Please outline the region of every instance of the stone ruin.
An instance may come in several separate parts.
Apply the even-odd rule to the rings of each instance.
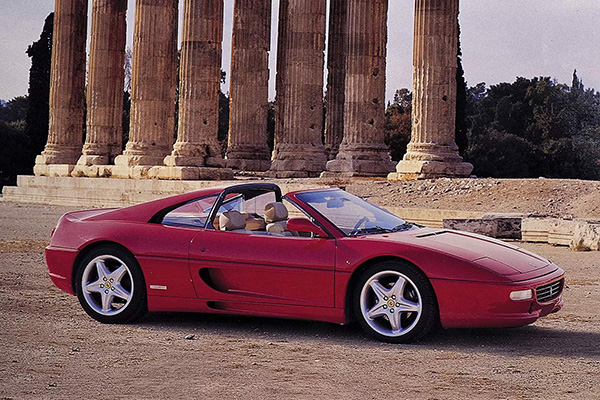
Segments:
[[[276,127],[274,152],[270,152],[266,138],[272,0],[235,0],[231,64],[229,140],[224,159],[217,138],[223,28],[223,0],[185,0],[182,21],[183,31],[178,72],[178,0],[136,0],[132,59],[130,135],[123,151],[122,121],[127,0],[93,0],[89,65],[86,72],[88,0],[55,0],[55,11],[50,98],[50,122],[47,146],[35,161],[34,174],[40,176],[68,176],[177,179],[230,179],[234,170],[260,172],[272,177],[357,176],[403,179],[469,175],[473,166],[461,161],[454,137],[459,0],[416,0],[415,11],[413,109],[413,135],[404,159],[397,166],[390,158],[384,135],[388,0],[330,0],[329,22],[326,18],[327,0],[280,0],[276,86]],[[325,61],[328,71],[325,123],[323,120],[323,86]],[[327,22],[329,29],[327,61],[324,56]],[[179,78],[179,109],[175,110],[177,79]],[[176,111],[177,115],[177,137],[174,141]],[[84,108],[87,103],[87,117],[84,123]],[[85,140],[81,130],[85,122]]]

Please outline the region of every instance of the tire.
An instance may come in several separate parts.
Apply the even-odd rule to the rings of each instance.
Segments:
[[[353,304],[355,316],[364,331],[370,336],[381,341],[393,343],[408,343],[416,341],[424,337],[434,326],[438,320],[438,307],[434,291],[427,277],[417,268],[411,264],[400,260],[379,262],[367,270],[359,277],[353,292]]]
[[[106,245],[94,249],[83,258],[77,267],[75,286],[77,296],[82,307],[88,315],[100,322],[113,324],[130,322],[140,318],[147,313],[146,289],[145,282],[140,266],[132,254],[120,247],[113,245]]]

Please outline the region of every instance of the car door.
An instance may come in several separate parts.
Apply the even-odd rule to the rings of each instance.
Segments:
[[[231,232],[207,229],[200,232],[194,237],[190,246],[190,272],[198,297],[210,301],[222,301],[304,306],[334,307],[334,283],[335,239],[288,236],[277,236],[264,234]]]

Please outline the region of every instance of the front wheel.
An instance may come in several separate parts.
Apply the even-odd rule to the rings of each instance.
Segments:
[[[110,245],[96,248],[84,257],[79,264],[76,275],[76,293],[81,305],[88,315],[103,323],[123,323],[135,320],[143,316],[147,310],[145,281],[142,272],[135,258],[130,253],[119,247]]]
[[[375,265],[363,273],[355,286],[353,302],[355,315],[364,331],[371,336],[379,340],[394,343],[407,343],[415,341],[426,335],[436,323],[438,314],[437,303],[433,289],[426,276],[418,269],[409,263],[398,261],[385,261]]]

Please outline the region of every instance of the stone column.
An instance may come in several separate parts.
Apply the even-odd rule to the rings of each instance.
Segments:
[[[347,55],[346,67],[344,124],[344,137],[335,160],[328,162],[325,175],[360,176],[385,176],[394,169],[395,165],[391,160],[388,148],[384,142],[386,65],[387,23],[388,0],[348,0],[347,8],[346,39],[345,43]]]
[[[343,140],[344,124],[345,84],[346,53],[344,44],[345,34],[346,18],[347,0],[331,0],[330,5],[328,55],[327,63],[328,75],[326,98],[326,114],[325,147],[327,155],[329,160],[335,159],[338,152],[340,144]]]
[[[223,167],[224,163],[218,138],[219,92],[221,76],[222,43],[223,31],[223,0],[186,0],[184,4],[183,29],[180,68],[179,115],[178,126],[178,137],[171,155],[165,158],[164,163],[170,167]],[[194,174],[199,170],[180,168],[172,171],[189,171],[185,177],[175,174],[174,178],[195,178]]]
[[[230,108],[229,139],[227,155],[227,164],[232,168],[249,171],[267,171],[270,166],[270,151],[267,144],[267,121],[268,105],[269,58],[271,27],[271,0],[235,0],[233,30],[231,71],[230,78]]]
[[[413,59],[414,70],[413,81],[412,136],[405,156],[396,168],[397,172],[389,175],[388,179],[407,179],[469,176],[473,168],[471,164],[462,162],[455,143],[456,83],[459,0],[416,0],[415,11],[415,25]]]
[[[130,131],[129,140],[123,154],[116,157],[112,175],[120,177],[148,177],[148,171],[151,166],[162,165],[164,157],[171,151],[174,138],[174,124],[177,56],[177,34],[178,0],[137,0],[135,13],[133,59],[132,64],[132,81]]]
[[[56,0],[55,9],[52,60],[51,65],[50,94],[50,111],[48,140],[44,150],[36,159],[34,170],[35,175],[48,175],[69,176],[81,154],[82,144],[82,133],[84,121],[84,106],[86,62],[87,8],[87,0]]]
[[[322,141],[323,117],[323,77],[326,15],[326,0],[281,0],[280,5],[280,16],[277,88],[277,108],[276,139],[274,155],[269,175],[279,177],[301,177],[316,176],[325,169],[326,157]]]
[[[87,121],[86,138],[82,154],[73,175],[102,176],[107,174],[106,169],[98,166],[107,166],[115,155],[122,153],[122,128],[125,44],[126,40],[126,16],[127,2],[120,0],[94,0],[92,8],[92,23],[87,94]]]

